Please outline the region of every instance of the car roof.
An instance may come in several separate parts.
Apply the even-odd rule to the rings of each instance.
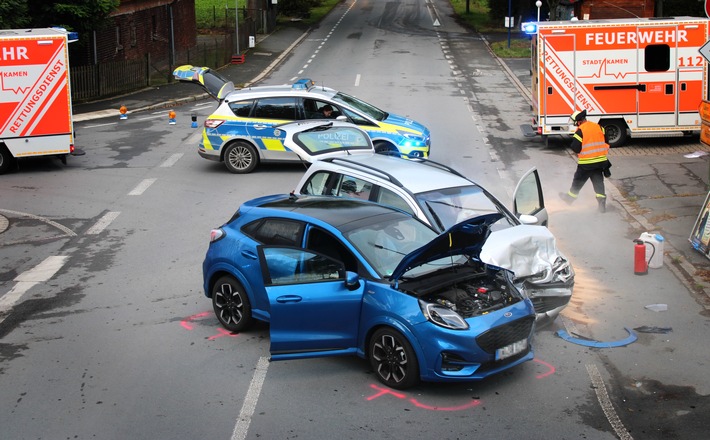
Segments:
[[[315,98],[321,97],[328,100],[338,93],[336,90],[322,86],[313,86],[309,88],[294,88],[292,84],[285,84],[283,85],[255,86],[236,90],[230,93],[226,96],[226,100],[231,102],[246,99],[268,97],[276,95],[281,96],[297,96]]]
[[[321,168],[336,170],[346,168],[368,174],[380,181],[391,182],[395,185],[406,188],[413,193],[417,194],[442,188],[446,188],[477,185],[454,170],[438,163],[426,160],[414,160],[380,154],[363,154],[356,156],[349,156],[345,158],[334,158],[316,162],[314,171]]]
[[[382,220],[398,218],[412,219],[411,215],[393,208],[367,201],[357,199],[323,196],[298,196],[282,194],[261,197],[244,203],[240,209],[251,216],[265,216],[274,215],[273,211],[283,211],[292,213],[286,217],[295,218],[303,216],[329,224],[342,232],[346,232],[364,225],[374,223],[377,216]]]

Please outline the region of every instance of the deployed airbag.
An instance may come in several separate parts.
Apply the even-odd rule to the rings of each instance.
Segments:
[[[547,227],[535,225],[518,225],[513,227],[495,231],[490,234],[482,248],[480,255],[481,261],[510,270],[515,273],[516,278],[520,278],[545,273],[546,277],[551,277],[554,272],[553,267],[559,258],[565,259],[557,249],[554,236]]]

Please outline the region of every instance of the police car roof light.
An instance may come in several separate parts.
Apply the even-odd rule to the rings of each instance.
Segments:
[[[293,89],[308,89],[314,86],[315,86],[315,84],[311,79],[307,78],[304,78],[297,80],[292,86]]]

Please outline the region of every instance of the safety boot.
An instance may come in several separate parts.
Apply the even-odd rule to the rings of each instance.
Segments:
[[[559,192],[559,197],[569,205],[571,205],[576,199],[576,197],[575,197],[568,192],[567,193],[563,192]]]
[[[606,197],[599,197],[597,198],[598,206],[598,211],[601,213],[605,213],[606,211]]]

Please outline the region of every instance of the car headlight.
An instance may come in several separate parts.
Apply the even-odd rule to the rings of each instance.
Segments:
[[[423,313],[428,320],[437,325],[447,328],[457,330],[465,330],[469,328],[468,323],[455,311],[442,305],[429,303],[420,300],[419,304]]]
[[[425,140],[421,135],[417,135],[410,132],[398,131],[397,133],[405,139],[403,143],[404,145],[412,147],[420,147],[426,145]]]

